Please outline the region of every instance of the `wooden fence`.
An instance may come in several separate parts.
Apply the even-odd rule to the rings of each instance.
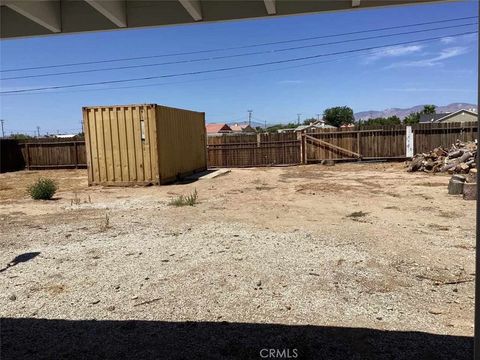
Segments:
[[[407,158],[406,149],[406,126],[402,125],[393,126],[357,127],[334,129],[320,129],[316,131],[302,134],[302,163],[318,162],[324,160],[356,160],[360,159],[367,160],[391,160]],[[411,126],[413,145],[413,153],[426,152],[438,146],[450,147],[456,140],[469,141],[474,140],[477,135],[477,122],[465,123],[416,124]]]
[[[208,163],[209,167],[241,167],[262,166],[285,165],[300,164],[301,142],[296,133],[273,133],[271,134],[239,134],[225,134],[217,136],[209,136],[207,146]]]
[[[45,141],[25,142],[19,144],[26,168],[29,169],[66,168],[77,168],[86,167],[86,156],[85,141],[69,141]]]
[[[406,157],[405,152],[406,133],[405,127],[382,129],[377,127],[373,129],[346,128],[342,129],[327,129],[310,133],[302,134],[304,154],[302,158],[304,163],[318,162],[324,160],[330,159],[334,160],[371,159],[402,159]]]
[[[461,123],[417,124],[412,127],[414,134],[414,147],[415,153],[427,152],[438,146],[443,146],[447,147],[459,140],[466,142],[467,141],[474,141],[477,137],[477,122],[470,122],[468,123]]]
[[[309,133],[238,134],[226,134],[208,137],[207,145],[208,167],[239,167],[289,165],[304,163],[312,163],[330,159],[337,161],[378,160],[407,159],[406,149],[407,133],[405,125],[392,126],[358,127],[335,129],[321,129]],[[1,139],[2,161],[0,168],[1,172],[16,170],[25,167],[29,169],[54,168],[69,168],[86,167],[85,141],[48,140],[18,143],[14,140]],[[467,123],[417,124],[412,126],[413,153],[427,152],[438,146],[449,147],[457,140],[466,141],[476,140],[477,134],[477,122]]]

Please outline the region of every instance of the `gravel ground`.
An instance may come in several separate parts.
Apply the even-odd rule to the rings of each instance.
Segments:
[[[464,359],[472,357],[475,203],[447,195],[448,176],[406,172],[402,164],[378,164],[344,164],[331,167],[316,165],[279,168],[238,169],[218,178],[168,186],[120,188],[87,187],[86,170],[22,172],[0,174],[0,268],[0,308],[2,319],[2,359],[25,358],[261,358],[263,348],[295,350],[298,358],[400,358]],[[24,188],[38,176],[51,177],[61,186],[56,200],[35,202],[26,197]],[[196,188],[200,202],[192,207],[172,207],[168,203],[178,195],[191,193]]]

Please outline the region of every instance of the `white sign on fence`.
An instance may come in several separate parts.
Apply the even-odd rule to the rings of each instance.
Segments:
[[[411,126],[406,126],[406,157],[409,158],[413,157],[414,155],[414,140],[412,128]]]

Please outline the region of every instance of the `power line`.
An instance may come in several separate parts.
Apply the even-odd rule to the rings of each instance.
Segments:
[[[213,52],[243,49],[271,45],[275,45],[302,41],[306,41],[332,37],[337,37],[365,33],[391,30],[408,27],[421,26],[442,23],[473,19],[477,19],[477,16],[468,16],[470,17],[465,17],[446,19],[427,22],[418,23],[371,29],[361,30],[349,32],[333,34],[294,39],[260,43],[240,46],[219,48],[194,51],[186,52],[182,52],[135,57],[119,58],[91,61],[50,65],[31,67],[8,69],[0,70],[0,72],[7,72],[33,70],[64,67],[86,65],[136,60],[142,60],[156,58],[177,56],[190,55]]]
[[[358,49],[335,52],[331,53],[321,54],[290,59],[273,61],[269,62],[237,66],[213,69],[188,72],[184,73],[170,74],[137,78],[104,81],[88,83],[77,84],[61,85],[31,89],[23,89],[0,92],[0,93],[5,95],[44,90],[59,89],[111,84],[150,80],[164,78],[178,77],[183,76],[226,71],[265,66],[269,65],[286,63],[330,56],[351,53],[366,51],[401,45],[437,40],[444,38],[446,36],[459,36],[477,33],[475,32],[465,32],[463,33],[451,34],[435,37],[402,42]]]
[[[467,26],[478,25],[477,21],[476,23],[472,23],[427,29],[417,30],[397,33],[372,36],[354,39],[347,39],[338,41],[306,45],[294,47],[278,49],[260,51],[229,55],[203,58],[182,60],[167,62],[150,64],[134,65],[116,67],[97,69],[80,70],[64,72],[27,75],[2,78],[1,81],[19,79],[57,76],[66,75],[71,75],[83,73],[101,72],[106,71],[120,70],[142,68],[187,63],[217,60],[240,57],[265,54],[270,54],[282,52],[317,47],[340,44],[359,41],[370,40],[385,38],[396,36],[413,34],[432,31],[463,27]]]
[[[167,78],[201,74],[208,73],[221,72],[241,69],[258,67],[299,61],[312,59],[329,56],[366,51],[388,47],[437,40],[441,39],[447,36],[459,36],[476,33],[476,30],[472,32],[468,32],[444,35],[441,36],[389,44],[342,51],[288,59],[259,63],[212,69],[162,75],[126,79],[114,80],[95,82],[75,84],[61,85],[54,86],[6,91],[0,92],[0,94],[10,94],[45,90],[80,87],[97,85],[121,83],[150,80],[163,78]]]
[[[200,81],[205,81],[240,77],[257,74],[276,71],[303,67],[349,59],[357,57],[360,54],[356,54],[352,56],[347,56],[320,61],[310,62],[309,63],[292,65],[271,69],[264,70],[260,72],[257,72],[242,74],[231,75],[197,79],[192,79],[180,81],[137,85],[133,85],[112,87],[96,88],[79,90],[63,91],[34,92],[28,93],[2,94],[5,96],[17,96],[51,94],[55,94],[76,93],[81,92],[104,91],[138,88],[153,87],[168,85],[182,84]],[[376,54],[375,50],[370,52],[366,52],[366,54]]]

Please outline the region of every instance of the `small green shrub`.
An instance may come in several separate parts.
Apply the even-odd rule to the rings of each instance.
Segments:
[[[181,195],[170,201],[169,205],[180,207],[181,206],[192,206],[196,204],[197,202],[198,196],[196,188],[193,193],[189,195],[183,196],[185,195]]]
[[[50,200],[58,189],[56,183],[51,179],[45,178],[41,178],[27,188],[27,193],[35,200]]]

